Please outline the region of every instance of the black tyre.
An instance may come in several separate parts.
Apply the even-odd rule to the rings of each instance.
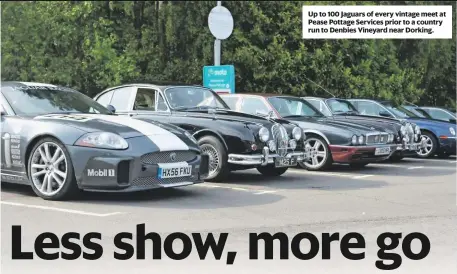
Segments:
[[[59,140],[50,137],[46,137],[37,142],[32,149],[28,161],[28,175],[33,191],[40,197],[47,200],[67,200],[76,196],[79,191],[74,174],[74,170],[70,156],[66,148]]]
[[[426,158],[433,157],[439,146],[437,138],[431,133],[427,132],[424,132],[421,137],[421,138],[425,138],[425,143],[426,147],[422,148],[418,151],[416,153],[419,158]]]
[[[351,163],[348,165],[352,168],[354,168],[358,169],[363,168],[369,164],[370,163]]]
[[[311,151],[311,158],[305,161],[299,163],[300,167],[301,167],[310,171],[322,171],[327,169],[332,166],[333,160],[328,144],[321,136],[313,135],[305,140],[305,147],[308,147]]]
[[[229,169],[227,161],[228,159],[227,153],[223,144],[216,137],[212,136],[203,136],[197,141],[203,153],[209,154],[209,172],[207,178],[204,180],[215,181],[221,181],[227,178],[230,170]]]
[[[271,165],[261,166],[257,167],[257,170],[263,175],[269,177],[276,177],[280,176],[285,173],[288,169],[288,167],[286,167],[276,168],[275,166],[270,164]]]

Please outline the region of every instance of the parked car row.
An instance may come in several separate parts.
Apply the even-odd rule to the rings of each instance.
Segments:
[[[45,199],[67,199],[81,190],[123,192],[157,188],[176,187],[211,181],[224,181],[231,171],[256,168],[264,176],[281,176],[291,167],[301,167],[310,170],[325,170],[335,163],[342,163],[361,168],[369,163],[413,155],[427,157],[435,153],[455,153],[455,125],[446,122],[414,117],[388,118],[383,115],[363,112],[372,109],[353,101],[335,98],[329,99],[258,94],[235,94],[219,95],[210,89],[199,86],[155,84],[129,84],[111,87],[101,92],[92,99],[73,89],[47,84],[23,82],[2,82],[0,102],[2,128],[1,181],[31,185],[36,194]],[[386,106],[383,111],[397,112]],[[385,106],[374,101],[375,106]]]

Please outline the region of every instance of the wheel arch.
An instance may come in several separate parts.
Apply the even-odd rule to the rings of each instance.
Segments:
[[[329,146],[331,143],[327,137],[326,138],[325,134],[319,131],[311,129],[305,129],[304,131],[307,136],[318,136],[322,138],[326,141]]]
[[[223,145],[226,150],[227,151],[228,151],[228,147],[223,137],[219,134],[218,133],[208,129],[203,129],[198,131],[193,134],[194,138],[198,139],[204,136],[212,136],[218,139]]]

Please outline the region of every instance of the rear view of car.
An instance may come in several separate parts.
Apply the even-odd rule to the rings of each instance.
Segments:
[[[208,156],[201,153],[195,139],[187,132],[176,127],[155,122],[114,115],[107,109],[88,97],[72,89],[42,83],[3,82],[1,95],[2,115],[2,181],[31,185],[36,194],[45,199],[58,200],[70,198],[80,190],[124,192],[189,185],[202,182],[208,173]]]

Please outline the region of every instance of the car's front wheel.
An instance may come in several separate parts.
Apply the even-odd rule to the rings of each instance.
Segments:
[[[257,169],[262,175],[270,177],[275,177],[280,176],[285,173],[288,169],[288,167],[275,168],[275,166],[273,165],[268,165],[264,166],[261,166],[257,167]]]
[[[435,136],[432,134],[428,132],[424,132],[421,137],[422,138],[424,143],[425,143],[425,147],[422,147],[416,152],[418,157],[423,158],[433,157],[438,147],[438,142]]]
[[[229,170],[227,161],[228,159],[227,153],[222,143],[216,137],[210,136],[204,136],[198,140],[201,151],[209,156],[209,171],[208,175],[205,180],[212,181],[220,181],[224,180],[228,176]]]
[[[305,161],[298,163],[301,167],[311,171],[318,171],[327,169],[331,166],[333,161],[330,150],[327,143],[322,137],[312,136],[305,141],[305,148],[308,148],[311,154],[311,157]]]
[[[56,139],[47,137],[40,140],[35,144],[31,151],[28,161],[28,175],[33,189],[36,194],[42,198],[48,200],[65,200],[70,198],[78,192],[78,189],[70,156],[64,145]]]

